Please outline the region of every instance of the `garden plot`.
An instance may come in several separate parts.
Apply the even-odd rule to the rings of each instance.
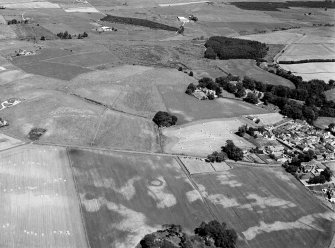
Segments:
[[[241,148],[252,148],[255,146],[235,134],[240,126],[246,124],[238,119],[233,118],[229,119],[221,119],[211,120],[192,122],[192,123],[174,127],[166,128],[162,130],[162,134],[166,137],[164,148],[165,152],[171,153],[191,155],[206,156],[215,151],[220,151],[222,146],[224,146],[227,140],[232,140],[235,144],[237,146]]]
[[[74,175],[82,204],[83,216],[86,225],[88,237],[91,247],[129,248],[135,247],[144,236],[160,228],[162,224],[181,224],[185,231],[191,231],[203,221],[213,219],[201,199],[201,195],[195,191],[192,185],[174,158],[163,156],[135,155],[130,153],[117,153],[74,149],[69,151],[70,158],[72,162]]]
[[[186,168],[188,172],[192,175],[192,174],[201,173],[210,173],[215,172],[215,171],[211,163],[208,163],[206,162],[202,159],[193,158],[183,157],[179,157],[182,162]]]
[[[0,177],[1,181],[0,190],[0,197],[1,201],[0,208],[2,215],[0,219],[1,234],[0,241],[0,246],[5,248],[16,247],[36,248],[53,247],[83,248],[88,247],[86,240],[85,233],[81,217],[78,199],[65,150],[60,148],[42,147],[28,145],[1,152],[0,157]]]

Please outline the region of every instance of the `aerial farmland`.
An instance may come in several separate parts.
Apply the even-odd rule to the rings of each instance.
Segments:
[[[335,3],[331,1],[269,1],[121,0],[0,0],[0,211],[0,247],[9,248],[196,248],[200,247],[259,248],[335,248],[335,180],[333,167],[335,156],[335,34]],[[218,222],[221,226],[209,227]],[[289,140],[282,137],[288,133]]]

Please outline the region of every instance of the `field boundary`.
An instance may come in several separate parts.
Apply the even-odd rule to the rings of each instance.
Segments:
[[[80,216],[82,223],[85,234],[86,243],[88,248],[91,248],[91,246],[89,242],[88,235],[86,227],[86,224],[84,220],[83,215],[82,206],[79,194],[79,191],[77,186],[77,182],[74,176],[72,164],[72,161],[69,155],[68,151],[68,147],[66,147],[65,150],[69,164],[70,169],[71,173],[71,176],[73,180],[74,184],[74,186],[77,198],[79,205]]]

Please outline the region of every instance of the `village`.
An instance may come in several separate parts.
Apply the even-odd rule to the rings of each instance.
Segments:
[[[335,137],[332,130],[321,130],[309,125],[306,121],[298,120],[285,119],[276,125],[267,125],[259,129],[244,127],[247,131],[242,137],[257,147],[250,149],[243,149],[244,156],[242,160],[246,162],[261,163],[267,162],[269,164],[275,160],[281,164],[286,168],[290,165],[295,163],[299,155],[306,155],[307,159],[299,161],[299,169],[291,173],[304,185],[308,188],[323,194],[324,197],[331,203],[335,203],[335,180],[334,175],[330,177],[329,181],[315,183],[312,179],[321,175],[323,171],[328,170],[328,166],[334,164],[335,158],[334,149],[335,151]],[[246,116],[249,119],[258,122],[257,118]]]

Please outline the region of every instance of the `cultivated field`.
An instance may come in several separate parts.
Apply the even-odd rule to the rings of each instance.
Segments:
[[[141,117],[125,114],[114,111],[107,110],[104,113],[99,122],[93,139],[92,140],[92,144],[96,146],[103,147],[107,147],[117,149],[123,149],[141,151],[148,151],[157,152],[161,150],[157,127],[155,125],[152,120]]]
[[[280,61],[296,61],[310,59],[334,59],[335,57],[335,51],[329,48],[329,44],[321,44],[323,43],[317,44],[303,44],[299,43],[301,44],[291,44],[278,59]],[[335,44],[331,44],[332,47]]]
[[[210,220],[211,216],[202,201],[199,193],[195,192],[190,182],[184,174],[175,160],[170,157],[139,155],[133,155],[126,153],[117,153],[77,150],[70,150],[69,154],[73,164],[73,170],[81,200],[84,218],[91,247],[100,247],[123,248],[135,247],[145,234],[152,232],[161,227],[162,224],[181,224],[187,231],[191,231],[204,220]],[[188,197],[193,201],[187,201]]]
[[[4,150],[20,145],[24,143],[24,142],[21,141],[12,137],[5,135],[1,133],[0,136],[0,150]]]
[[[239,234],[238,247],[260,248],[277,247],[313,248],[318,247],[328,247],[334,231],[335,225],[335,220],[334,213],[322,205],[292,176],[284,172],[282,168],[277,168],[273,169],[267,168],[237,168],[215,175],[193,175],[192,178],[196,183],[200,191],[219,220],[223,221],[234,228]]]
[[[300,76],[304,79],[302,80],[308,81],[313,79],[317,79],[324,80],[327,84],[330,79],[331,79],[335,80],[335,62],[321,62],[317,63],[311,63],[295,64],[291,64],[287,65],[281,64],[280,67],[295,74],[295,75]]]
[[[204,161],[206,160],[197,158],[185,157],[182,156],[178,158],[180,159],[187,170],[188,173],[192,175],[194,174],[203,173],[211,173],[225,171],[230,169],[230,165],[229,167],[225,162],[217,163],[209,163]]]
[[[172,153],[203,156],[206,156],[215,151],[220,151],[222,146],[224,146],[227,140],[233,140],[236,146],[243,148],[251,148],[255,146],[252,144],[235,134],[239,127],[246,124],[237,118],[232,118],[230,119],[221,119],[211,120],[192,122],[192,123],[174,127],[166,128],[162,130],[162,134],[166,137],[164,144],[164,151],[168,153]]]
[[[78,199],[65,150],[58,148],[33,146],[29,145],[0,153],[0,177],[1,181],[0,190],[0,195],[1,203],[0,207],[2,215],[0,219],[1,235],[0,246],[5,248],[13,247],[42,248],[46,247],[83,248],[88,246],[81,217]]]
[[[284,120],[283,115],[282,115],[278,113],[270,113],[266,114],[252,115],[252,117],[258,118],[260,121],[261,122],[257,125],[273,125],[278,123]]]
[[[262,34],[255,34],[243,36],[239,36],[235,38],[257,41],[268,44],[288,44],[294,42],[303,36],[302,34],[285,31],[277,31],[275,32],[268,33]]]
[[[216,61],[216,64],[226,72],[242,77],[247,76],[267,84],[277,85],[281,85],[286,86],[291,88],[295,88],[294,84],[288,80],[271,73],[268,72],[262,69],[257,66],[255,61],[251,60],[233,59],[232,60],[218,61]]]

